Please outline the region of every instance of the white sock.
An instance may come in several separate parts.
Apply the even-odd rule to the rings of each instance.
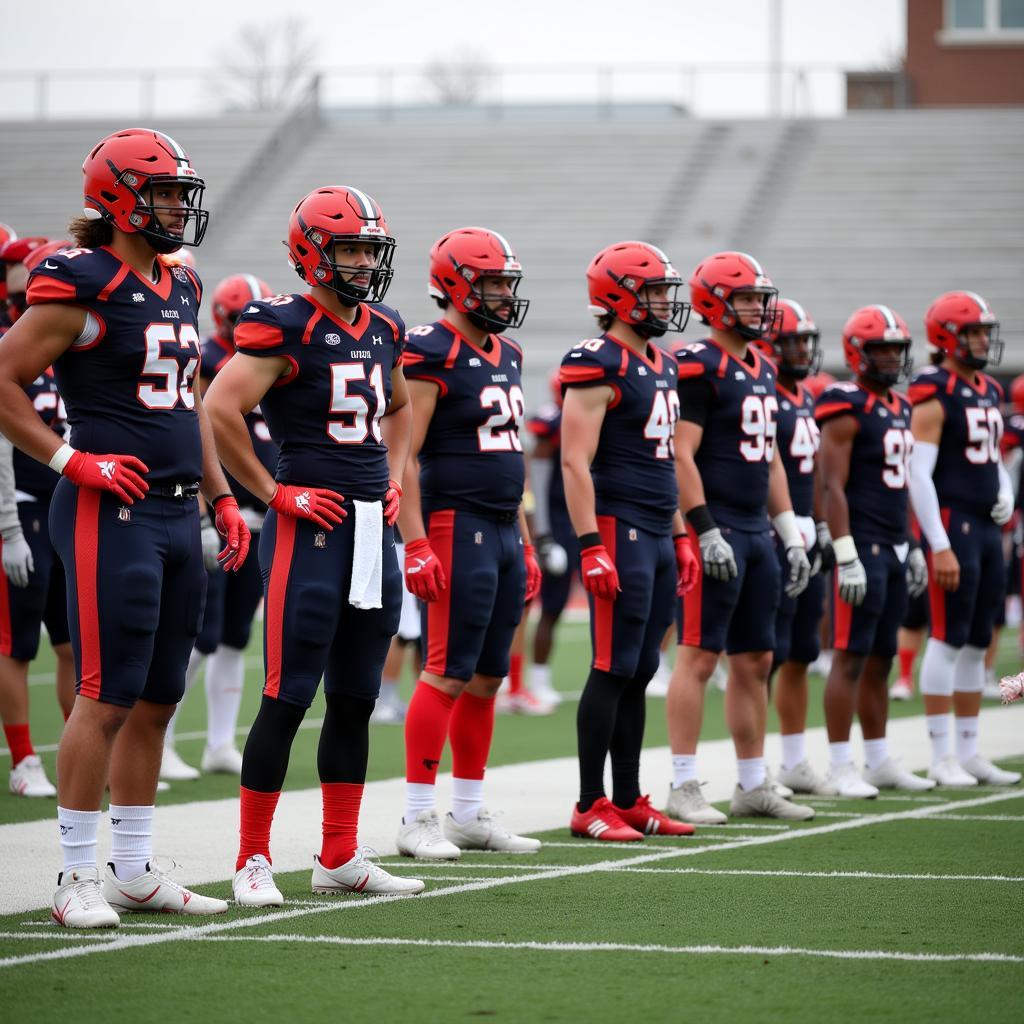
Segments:
[[[206,656],[193,647],[190,655],[185,675],[185,689],[173,715],[166,728],[164,742],[165,746],[174,748],[175,738],[175,730],[181,707],[187,695],[195,682]]]
[[[670,657],[667,651],[659,651],[659,671],[670,676],[673,670],[673,665]]]
[[[399,703],[398,688],[399,684],[397,680],[382,678],[378,700],[382,704],[388,704],[393,705]]]
[[[683,754],[681,755],[672,755],[673,779],[672,787],[677,789],[687,782],[697,780],[697,759],[696,754]]]
[[[830,755],[830,763],[833,768],[837,768],[847,764],[852,763],[852,758],[851,745],[849,741],[829,743]]]
[[[740,787],[745,791],[754,790],[766,780],[766,769],[764,756],[746,759],[737,759],[737,763]]]
[[[457,823],[463,824],[475,818],[482,806],[483,780],[460,779],[453,777],[452,782],[452,816]]]
[[[152,856],[152,831],[154,806],[129,806],[110,804],[111,833],[111,858],[116,876],[125,882],[144,873]]]
[[[102,811],[88,811],[69,809],[58,806],[58,822],[63,859],[63,872],[76,867],[96,867],[97,831]]]
[[[806,740],[804,732],[791,734],[782,734],[781,738],[782,746],[782,767],[786,769],[792,769],[806,759]]]
[[[413,822],[417,815],[424,810],[432,810],[435,806],[435,785],[429,784],[407,783],[405,787],[406,795],[406,807],[403,822],[407,824]]]
[[[926,715],[926,724],[932,748],[932,764],[935,765],[951,753],[950,732],[951,719],[949,713]]]
[[[978,717],[955,717],[957,759],[962,764],[970,760],[977,752],[978,726]]]
[[[545,691],[552,689],[552,673],[550,665],[544,664],[532,664],[530,671],[530,688],[534,691]]]
[[[221,644],[209,657],[205,678],[205,686],[208,718],[207,725],[207,746],[214,751],[228,744],[234,745],[245,674],[244,651]]]
[[[886,736],[878,739],[864,740],[864,746],[865,758],[868,770],[873,770],[880,766],[889,756]]]

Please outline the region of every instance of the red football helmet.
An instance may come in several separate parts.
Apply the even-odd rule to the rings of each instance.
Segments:
[[[852,314],[844,326],[842,338],[845,362],[853,373],[889,387],[909,377],[912,367],[911,348],[912,340],[906,321],[886,305],[872,305],[860,308]],[[879,365],[876,354],[870,349],[896,344],[903,349],[898,362],[888,366]]]
[[[231,341],[235,324],[246,305],[252,301],[271,297],[274,293],[266,282],[250,274],[243,273],[230,276],[220,281],[213,292],[212,301],[212,314],[218,335],[226,341]]]
[[[203,240],[208,224],[209,213],[201,208],[205,182],[195,172],[185,151],[165,133],[149,129],[127,129],[108,136],[93,148],[83,163],[84,185],[84,215],[90,219],[104,219],[122,232],[143,234],[157,253],[172,253],[183,245],[196,246]],[[155,204],[154,190],[162,185],[182,186],[182,207]],[[165,228],[158,215],[184,217],[180,229]]]
[[[32,249],[23,259],[24,266],[30,272],[36,268],[45,259],[63,249],[73,248],[74,243],[65,239],[61,239],[47,242]]]
[[[1010,385],[1009,394],[1014,410],[1019,413],[1024,414],[1024,373],[1014,378]]]
[[[742,252],[728,251],[710,255],[698,265],[690,279],[689,286],[692,307],[706,324],[719,330],[732,331],[749,340],[756,340],[770,335],[778,318],[776,305],[778,292],[756,259]],[[744,324],[732,304],[733,295],[738,292],[754,293],[762,296],[762,313],[757,326]]]
[[[0,222],[0,251],[8,241],[17,239],[17,234],[15,230],[7,224]],[[7,298],[6,275],[6,265],[0,258],[0,309]]]
[[[965,291],[956,291],[943,294],[932,303],[925,315],[925,324],[929,344],[945,356],[953,358],[972,368],[981,369],[988,365],[996,365],[1000,362],[1003,350],[1003,343],[999,336],[999,324],[982,297],[973,292]],[[972,353],[963,332],[972,327],[987,328],[989,341],[987,355],[981,358]]]
[[[591,313],[599,318],[611,313],[645,338],[661,337],[668,331],[683,332],[689,316],[690,304],[676,297],[684,282],[664,252],[655,246],[639,241],[625,241],[604,248],[594,257],[586,272]],[[667,301],[652,303],[649,296],[640,294],[647,286],[667,286],[669,290]]]
[[[0,264],[4,271],[4,300],[8,317],[13,324],[25,311],[27,307],[26,297],[27,275],[24,271],[16,278],[11,277],[15,290],[10,290],[7,286],[8,269],[20,264],[26,265],[33,254],[48,245],[48,240],[44,237],[12,238],[0,247]]]
[[[290,218],[286,245],[295,272],[310,286],[322,285],[335,292],[346,306],[354,306],[362,302],[381,302],[388,289],[394,274],[392,263],[396,242],[388,232],[388,227],[380,206],[364,192],[348,186],[329,186],[312,191],[297,204]],[[371,268],[336,262],[335,246],[344,242],[373,244],[377,257]],[[356,276],[368,278],[365,284],[355,282]]]
[[[755,343],[776,363],[780,374],[792,379],[803,380],[819,371],[823,355],[819,347],[820,333],[814,322],[801,305],[794,300],[779,298],[777,302],[777,318],[767,337]],[[798,351],[801,345],[805,347],[805,352]]]
[[[519,328],[524,321],[529,305],[529,299],[517,297],[516,293],[522,278],[522,269],[516,254],[506,239],[498,233],[481,227],[465,227],[447,233],[433,245],[430,252],[428,293],[442,304],[449,303],[457,310],[467,315],[471,322],[480,330],[492,332]],[[508,278],[512,294],[501,299],[497,309],[491,309],[482,290],[483,277]]]
[[[825,371],[819,371],[819,372],[807,378],[804,382],[805,387],[815,399],[816,399],[827,386],[835,382],[835,377]]]

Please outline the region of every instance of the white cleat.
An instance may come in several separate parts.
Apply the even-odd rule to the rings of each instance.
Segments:
[[[730,814],[737,817],[770,817],[783,820],[802,821],[813,819],[816,811],[808,806],[792,803],[781,796],[767,777],[762,784],[750,790],[744,790],[737,784],[730,805]]]
[[[337,868],[329,869],[322,864],[318,856],[314,855],[314,864],[312,876],[312,892],[320,894],[356,893],[366,895],[413,895],[424,891],[425,883],[419,879],[401,877],[392,875],[369,858],[378,856],[373,849],[365,846],[358,849],[351,859]]]
[[[985,679],[982,692],[983,699],[990,700],[1001,700],[1002,696],[1000,685],[995,674],[994,668],[987,668],[985,674]]]
[[[515,834],[506,829],[484,808],[480,808],[475,818],[461,824],[456,821],[450,812],[445,816],[443,829],[445,837],[461,850],[485,850],[510,853],[535,853],[541,849],[542,844],[540,840]]]
[[[784,784],[795,793],[800,793],[816,795],[828,795],[830,791],[824,779],[817,774],[806,758],[791,768],[781,768],[777,777],[777,785],[780,783]]]
[[[727,665],[720,660],[710,678],[709,683],[715,686],[718,691],[725,693],[727,688],[728,680],[728,670]]]
[[[784,782],[773,776],[771,769],[766,767],[766,777],[769,783],[774,789],[777,794],[785,799],[788,799],[794,796],[794,790]]]
[[[979,783],[988,785],[1001,786],[1007,786],[1014,785],[1020,782],[1022,777],[1021,773],[1000,768],[979,754],[975,754],[972,758],[961,765],[965,772],[976,778]]]
[[[114,909],[121,912],[143,912],[176,913],[187,915],[211,915],[224,913],[229,909],[226,901],[193,892],[170,878],[168,873],[177,866],[173,861],[155,858],[147,866],[147,871],[130,880],[118,880],[111,863],[107,864],[103,885],[103,896]]]
[[[159,775],[161,779],[172,781],[188,781],[200,778],[200,771],[186,764],[173,747],[165,744],[163,750]]]
[[[537,695],[526,689],[514,693],[510,692],[501,695],[501,704],[503,713],[511,713],[532,716],[548,716],[555,712],[556,706],[540,699]]]
[[[930,767],[927,773],[927,777],[935,781],[939,786],[959,788],[973,787],[978,785],[978,779],[963,769],[954,755],[949,754]]]
[[[927,791],[935,788],[936,783],[934,779],[923,778],[904,769],[895,758],[890,756],[874,769],[866,769],[864,773],[864,779],[870,784],[880,789],[893,789],[907,791]]]
[[[202,755],[201,768],[203,773],[219,773],[240,775],[242,768],[242,755],[233,742],[230,741],[216,748],[206,747]]]
[[[664,667],[660,666],[648,684],[645,692],[647,697],[662,698],[666,698],[668,694],[671,677],[671,672],[667,670]]]
[[[38,755],[33,754],[25,757],[10,771],[9,780],[10,791],[17,795],[30,798],[51,798],[57,795],[56,789],[48,779],[44,768]]]
[[[910,701],[913,697],[914,693],[912,684],[908,679],[902,678],[898,678],[889,689],[889,699],[895,701]]]
[[[832,650],[822,650],[819,654],[818,658],[808,666],[808,673],[827,678],[831,671],[832,659]]]
[[[371,724],[392,725],[403,725],[405,718],[405,708],[378,698],[369,720]]]
[[[120,925],[120,917],[104,898],[97,867],[79,867],[58,875],[58,886],[53,898],[51,917],[58,926],[77,929],[112,928]]]
[[[859,775],[852,761],[838,766],[832,766],[826,785],[826,795],[836,795],[847,798],[871,799],[878,796],[878,788],[867,782]]]
[[[240,906],[253,907],[282,906],[284,899],[274,880],[271,864],[263,854],[255,854],[247,859],[244,866],[235,873],[233,880],[233,893],[236,904]]]
[[[399,829],[396,842],[398,853],[404,856],[435,860],[458,860],[461,855],[460,849],[442,835],[440,823],[436,811],[432,809],[421,811],[411,823],[403,823]]]
[[[689,780],[677,788],[670,785],[665,813],[678,820],[698,825],[718,825],[727,823],[728,819],[726,815],[708,803],[701,792],[701,784],[696,780]]]
[[[544,682],[536,679],[531,679],[530,686],[530,690],[535,697],[543,703],[556,708],[563,700],[562,694],[548,682]]]

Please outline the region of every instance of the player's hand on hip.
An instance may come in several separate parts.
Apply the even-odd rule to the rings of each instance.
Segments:
[[[958,560],[951,547],[937,552],[932,552],[932,570],[935,582],[943,591],[954,591],[958,589],[960,581],[960,568]]]
[[[535,547],[531,544],[526,544],[524,548],[524,559],[526,571],[526,581],[525,604],[531,602],[540,592],[542,577],[542,572],[538,561]]]
[[[581,550],[581,577],[585,589],[597,597],[614,601],[620,588],[619,579],[616,567],[604,544],[596,544]]]
[[[388,485],[383,502],[383,515],[385,523],[389,526],[393,526],[398,519],[400,508],[400,502],[403,492],[399,483],[393,479],[389,479]]]
[[[268,506],[281,514],[313,522],[330,531],[348,515],[343,508],[344,497],[333,490],[298,486],[279,483]]]
[[[441,562],[433,551],[427,537],[406,541],[404,565],[406,587],[418,599],[427,602],[435,601],[447,586],[447,581]]]
[[[677,588],[677,596],[683,597],[695,587],[699,579],[701,571],[701,565],[690,539],[686,534],[678,534],[674,539],[675,555],[678,573]]]
[[[698,539],[704,574],[712,579],[726,583],[738,575],[738,569],[732,547],[724,538],[719,528],[715,527],[699,534]]]
[[[216,527],[209,522],[204,520],[201,529],[201,544],[204,567],[208,570],[213,570],[219,568],[218,556],[222,546],[219,532]]]
[[[232,495],[223,495],[214,502],[216,529],[225,540],[226,544],[223,550],[218,553],[217,560],[224,571],[238,571],[245,562],[251,543],[251,532],[238,506],[237,501]]]
[[[568,569],[568,557],[564,547],[558,543],[549,535],[541,535],[535,538],[535,546],[539,563],[544,573],[554,576],[563,576]]]
[[[34,570],[34,562],[30,546],[26,540],[20,527],[16,526],[10,530],[4,532],[2,539],[2,567],[8,581],[17,588],[25,588],[28,584],[30,575]]]
[[[785,595],[790,598],[797,598],[807,588],[811,574],[811,566],[805,549],[801,546],[791,546],[785,551],[790,573],[784,588]]]
[[[74,451],[61,471],[63,475],[78,487],[111,492],[127,505],[133,504],[136,499],[143,499],[150,488],[143,476],[149,471],[145,463],[136,457],[116,454],[96,454]]]

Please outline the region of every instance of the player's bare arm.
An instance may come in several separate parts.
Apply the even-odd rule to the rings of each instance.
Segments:
[[[700,424],[680,419],[675,426],[674,441],[676,474],[679,491],[680,508],[684,514],[692,509],[706,504],[704,488],[695,460],[695,456],[701,445],[704,429]]]
[[[212,425],[202,399],[199,389],[194,390],[195,408],[199,422],[203,456],[203,474],[200,483],[201,495],[211,504],[217,497],[231,493],[224,471],[218,456]]]
[[[392,394],[390,402],[381,422],[382,439],[388,450],[387,458],[389,470],[389,478],[398,483],[405,495],[405,485],[403,481],[407,468],[413,419],[408,383],[400,366],[395,366],[391,373]]]
[[[792,504],[787,477],[781,457],[777,448],[769,466],[769,484],[767,500],[768,513],[773,519],[786,511],[792,512]]]
[[[858,429],[855,419],[849,415],[827,421],[821,428],[821,445],[819,453],[819,467],[823,512],[833,538],[849,537],[850,532],[849,510],[845,490],[848,478],[853,445]]]
[[[436,385],[424,381],[410,380],[405,382],[411,406],[411,427],[406,467],[403,480],[404,499],[401,505],[398,526],[405,543],[427,536],[422,514],[418,467],[417,460],[437,404],[439,389]]]
[[[911,421],[911,428],[915,442],[911,457],[911,472],[910,491],[914,512],[928,542],[932,558],[931,571],[937,583],[943,590],[954,591],[960,586],[960,563],[953,551],[942,522],[938,496],[932,476],[935,468],[945,420],[945,413],[942,403],[936,398],[914,406]]]
[[[563,405],[561,459],[567,506],[574,530],[579,537],[598,532],[596,513],[595,492],[589,467],[596,453],[605,414],[613,397],[612,388],[603,385],[590,388],[569,388],[566,392]]]

